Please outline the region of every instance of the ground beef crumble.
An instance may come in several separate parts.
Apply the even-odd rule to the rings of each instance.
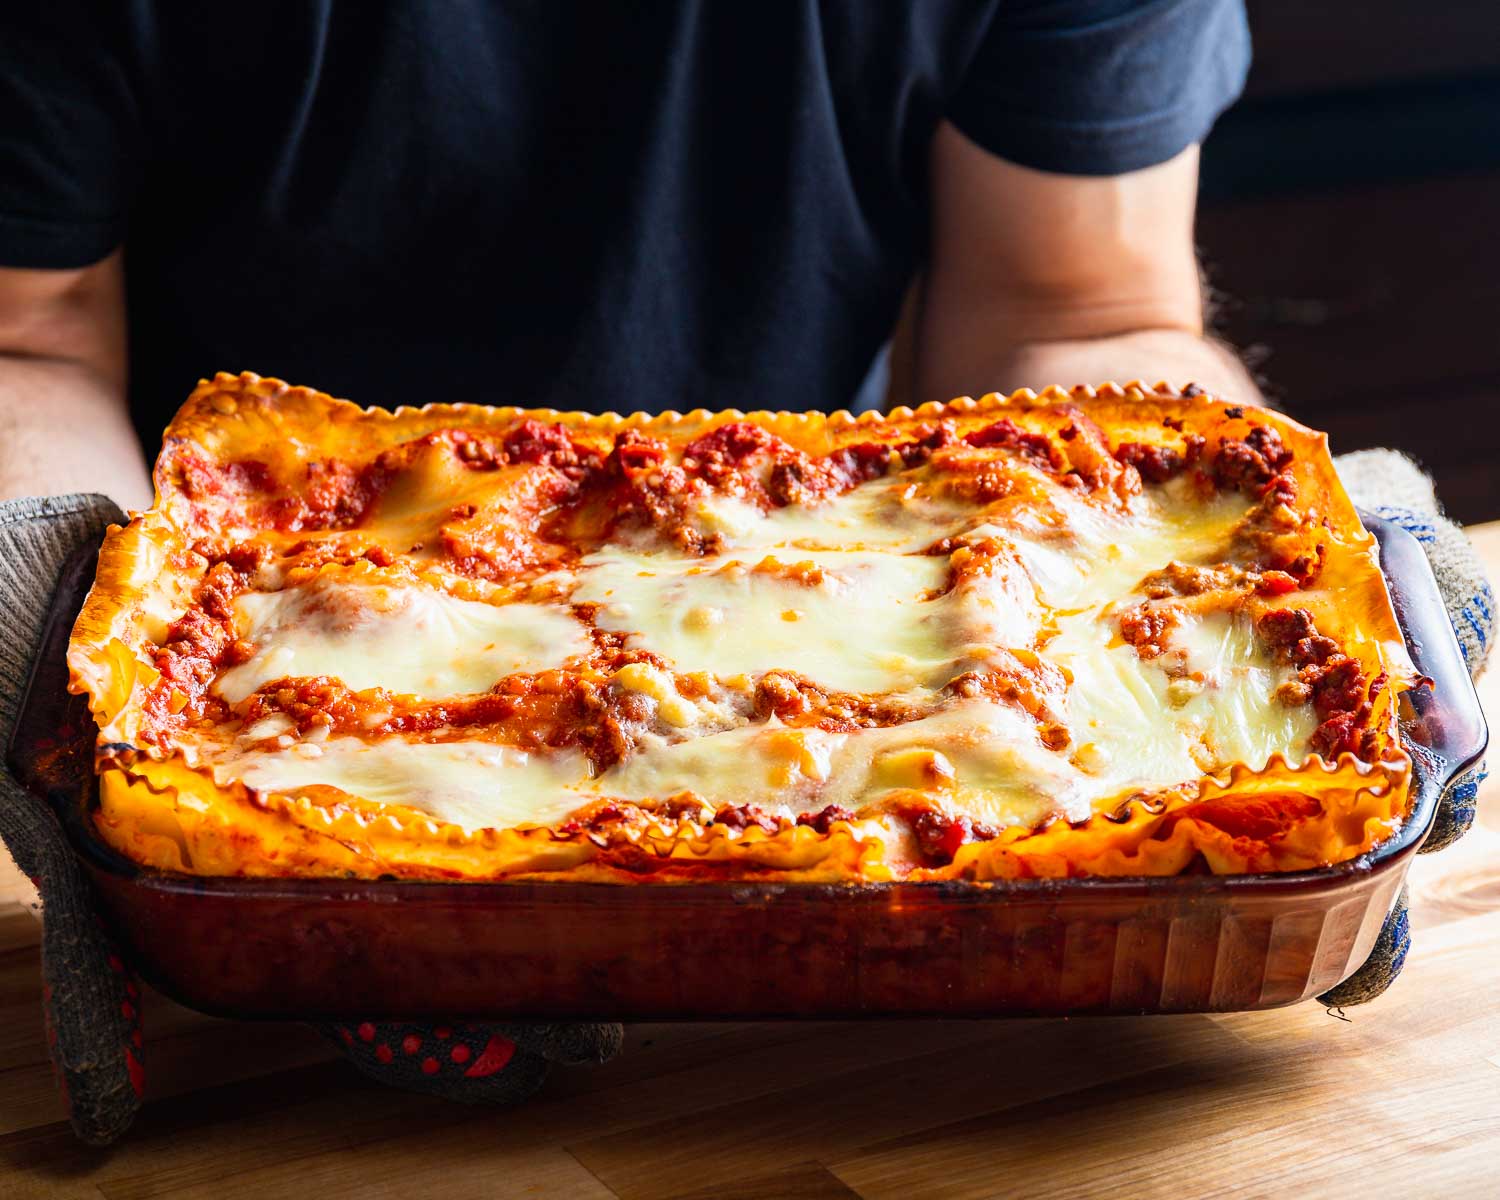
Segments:
[[[1128,644],[1134,647],[1140,659],[1150,659],[1158,657],[1165,651],[1165,637],[1177,624],[1177,612],[1173,608],[1148,604],[1143,602],[1125,610],[1120,616],[1119,625],[1122,638]]]
[[[1321,722],[1311,736],[1310,746],[1328,760],[1346,752],[1368,761],[1374,758],[1379,746],[1376,732],[1369,726],[1373,704],[1387,682],[1384,673],[1371,683],[1359,661],[1341,652],[1337,642],[1318,633],[1313,616],[1306,608],[1269,610],[1256,623],[1257,632],[1282,661],[1292,666],[1298,674],[1278,687],[1277,698],[1289,707],[1311,702]]]

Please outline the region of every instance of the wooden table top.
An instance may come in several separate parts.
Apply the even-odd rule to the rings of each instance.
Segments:
[[[1411,873],[1414,948],[1401,978],[1383,998],[1338,1017],[1313,1002],[1260,1014],[991,1022],[760,1023],[631,1026],[623,1053],[605,1067],[558,1069],[534,1100],[514,1111],[476,1109],[383,1089],[364,1080],[304,1026],[212,1020],[151,994],[145,1004],[150,1099],[129,1135],[111,1151],[90,1150],[72,1138],[53,1084],[40,1022],[38,924],[23,906],[28,887],[7,863],[0,870],[0,1197],[176,1198],[520,1196],[812,1200],[827,1197],[1212,1197],[1500,1196],[1500,772],[1485,789],[1478,826],[1454,848],[1418,860]],[[1500,521],[1471,530],[1495,577],[1500,577]],[[1480,682],[1487,712],[1500,713],[1500,667]]]

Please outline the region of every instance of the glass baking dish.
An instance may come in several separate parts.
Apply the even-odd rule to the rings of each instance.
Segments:
[[[8,759],[18,779],[52,804],[92,882],[105,917],[148,981],[185,1005],[240,1018],[562,1018],[626,1020],[1041,1015],[1247,1010],[1291,1004],[1342,982],[1366,959],[1447,787],[1486,749],[1486,725],[1425,555],[1414,538],[1389,522],[1367,516],[1411,655],[1433,685],[1408,694],[1401,731],[1416,764],[1412,816],[1397,836],[1370,854],[1329,868],[1292,874],[1024,881],[813,885],[765,882],[648,886],[572,883],[443,883],[195,877],[137,867],[99,839],[91,824],[93,723],[82,698],[67,695],[64,657],[69,630],[93,575],[93,554],[84,555],[64,574]]]

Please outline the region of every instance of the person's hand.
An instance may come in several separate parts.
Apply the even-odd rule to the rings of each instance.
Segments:
[[[74,1130],[86,1142],[105,1145],[124,1133],[141,1104],[145,1087],[140,991],[130,968],[94,912],[87,885],[52,809],[0,769],[0,837],[41,896],[43,1001],[49,1047]],[[623,1034],[619,1024],[498,1024],[455,1022],[451,1026],[359,1020],[317,1027],[363,1072],[385,1083],[472,1103],[503,1104],[521,1101],[539,1088],[552,1062],[605,1061],[619,1050]],[[73,495],[0,502],[0,610],[7,625],[0,632],[0,749],[9,745],[60,571],[77,550],[98,544],[107,525],[124,521],[124,514],[103,495]]]

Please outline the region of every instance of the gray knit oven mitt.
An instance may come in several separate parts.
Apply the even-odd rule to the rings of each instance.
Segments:
[[[1443,516],[1430,478],[1409,458],[1394,450],[1374,449],[1343,455],[1334,460],[1344,485],[1359,508],[1399,525],[1418,540],[1428,557],[1470,674],[1477,676],[1485,666],[1494,639],[1496,617],[1494,595],[1482,565],[1462,530]],[[1400,973],[1410,947],[1407,888],[1403,886],[1368,959],[1353,976],[1317,998],[1330,1008],[1340,1008],[1367,1002],[1382,994]],[[1431,832],[1421,848],[1423,854],[1438,851],[1458,840],[1476,819],[1478,789],[1487,774],[1483,762],[1454,780],[1441,801]]]
[[[44,922],[42,943],[43,1005],[49,1048],[74,1130],[86,1142],[105,1145],[123,1134],[140,1106],[145,1084],[140,991],[131,971],[93,910],[88,886],[52,810],[0,769],[0,837],[41,895]],[[317,1026],[364,1073],[382,1082],[469,1103],[506,1104],[526,1098],[540,1086],[552,1062],[604,1061],[617,1052],[623,1037],[619,1024],[504,1024],[457,1022],[450,1025],[359,1021]],[[0,502],[0,750],[9,745],[59,573],[76,550],[99,542],[107,525],[125,520],[113,502],[95,494]]]

